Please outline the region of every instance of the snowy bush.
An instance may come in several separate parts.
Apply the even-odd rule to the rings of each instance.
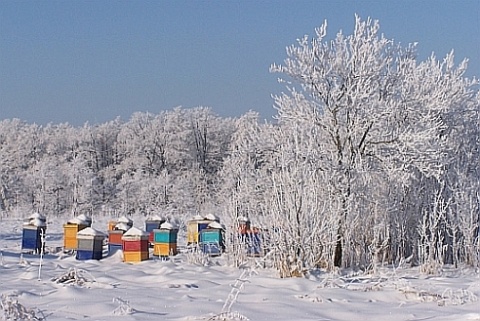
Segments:
[[[94,278],[87,272],[83,270],[79,270],[75,268],[71,268],[66,272],[57,277],[52,278],[51,281],[61,284],[69,285],[84,286],[88,284],[88,283],[95,282]],[[88,273],[88,277],[86,276]]]
[[[129,315],[134,313],[136,311],[130,305],[129,301],[123,299],[119,297],[117,297],[113,299],[113,302],[118,304],[118,307],[112,312],[114,315],[121,316]]]
[[[236,321],[248,321],[249,319],[237,312],[232,312],[231,309],[232,305],[237,301],[238,296],[243,289],[245,284],[248,283],[251,276],[258,273],[255,270],[249,267],[245,267],[242,272],[239,278],[238,277],[232,285],[231,283],[232,288],[223,306],[221,313],[213,316],[208,320]]]
[[[441,298],[438,302],[439,305],[444,306],[460,305],[477,302],[478,298],[474,293],[468,290],[463,289],[455,290],[447,289],[441,294]]]
[[[211,261],[210,255],[203,253],[199,247],[200,246],[194,246],[189,248],[185,254],[186,260],[189,264],[193,264],[197,265],[206,266],[210,265]]]
[[[35,309],[31,309],[27,308],[18,302],[14,295],[8,295],[2,294],[0,298],[1,312],[0,316],[2,320],[7,321],[28,320],[37,321],[42,320],[46,320],[41,311]]]
[[[226,313],[221,313],[217,315],[211,317],[207,320],[224,321],[248,321],[250,320],[246,317],[242,315],[237,312],[224,312]]]

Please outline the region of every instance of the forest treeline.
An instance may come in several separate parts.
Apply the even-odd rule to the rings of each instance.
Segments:
[[[43,126],[23,122],[17,119],[5,120],[0,123],[0,157],[1,161],[0,192],[0,210],[9,211],[20,208],[27,212],[37,211],[50,216],[106,213],[139,214],[152,215],[161,212],[183,212],[191,214],[203,212],[203,206],[212,196],[218,186],[218,173],[222,170],[223,161],[229,154],[231,140],[237,121],[233,119],[223,119],[213,114],[209,108],[200,107],[192,109],[178,108],[156,114],[136,113],[126,122],[116,120],[97,125],[86,124],[82,127],[73,127],[67,124],[51,124]]]
[[[271,65],[271,72],[279,73],[286,86],[286,92],[273,98],[277,112],[275,122],[259,122],[258,114],[252,111],[238,118],[221,118],[205,107],[189,109],[177,108],[157,114],[135,113],[126,123],[119,120],[76,128],[66,124],[40,126],[15,119],[0,121],[0,210],[4,213],[38,211],[49,216],[69,214],[158,214],[183,220],[196,214],[205,215],[213,212],[229,225],[235,224],[237,217],[247,217],[268,236],[268,255],[282,277],[301,275],[314,268],[354,267],[371,270],[383,263],[399,264],[405,262],[421,265],[425,272],[434,272],[445,264],[480,266],[480,98],[477,80],[465,77],[467,61],[455,65],[453,51],[440,61],[433,55],[425,61],[417,61],[416,45],[401,46],[379,34],[379,22],[357,18],[352,35],[337,34],[332,40],[326,40],[326,23],[317,29],[314,37],[305,36],[287,49],[287,57],[282,65]],[[227,239],[235,264],[241,264],[247,255],[237,243],[245,240]]]

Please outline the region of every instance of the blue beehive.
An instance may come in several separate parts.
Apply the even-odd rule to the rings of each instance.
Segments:
[[[220,255],[223,251],[222,247],[217,243],[201,243],[201,247],[200,247],[202,252],[211,256],[213,256]]]
[[[88,250],[83,250],[77,249],[76,254],[76,259],[79,260],[92,260],[90,259],[101,260],[103,257],[103,255],[101,251],[99,252],[95,252]]]
[[[36,253],[40,253],[42,248],[42,236],[45,232],[45,227],[41,227],[29,225],[27,225],[23,227],[22,245],[22,249],[32,250]]]
[[[205,229],[201,230],[200,235],[200,247],[203,253],[211,255],[220,255],[223,251],[225,247],[224,245],[223,228],[218,222],[213,222]]]
[[[245,239],[247,247],[247,254],[253,256],[257,256],[261,255],[262,251],[261,242],[261,238],[259,233],[249,233],[245,235]]]
[[[37,213],[35,213],[26,220],[23,226],[22,241],[22,249],[31,250],[35,253],[40,253],[42,249],[42,242],[43,244],[43,250],[45,249],[45,245],[41,238],[45,238],[46,226],[46,218]]]
[[[145,222],[145,230],[148,234],[149,232],[149,240],[150,244],[153,244],[154,242],[154,230],[160,228],[160,225],[166,221],[165,219],[158,216],[154,216],[150,218],[148,218]]]

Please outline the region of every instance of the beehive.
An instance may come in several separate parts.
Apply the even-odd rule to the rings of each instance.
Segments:
[[[132,219],[129,218],[125,216],[121,216],[123,217],[118,218],[117,222],[119,223],[123,223],[127,225],[129,228],[133,226],[133,222]]]
[[[86,227],[91,227],[92,223],[92,219],[91,217],[84,214],[80,214],[74,219],[79,222],[78,223],[78,224],[82,224],[88,226]],[[70,222],[73,220],[69,221]]]
[[[245,234],[249,232],[251,223],[249,219],[245,217],[238,217],[237,222],[238,220],[238,230],[240,234]]]
[[[145,231],[149,233],[149,241],[152,245],[154,243],[154,239],[153,241],[154,236],[154,232],[152,232],[156,229],[159,229],[161,224],[165,222],[165,219],[158,216],[154,216],[152,217],[151,217],[145,221]]]
[[[77,233],[82,230],[88,227],[87,225],[74,223],[69,222],[69,223],[63,225],[64,233],[64,249],[67,250],[76,250],[77,248]]]
[[[119,223],[118,222],[114,220],[110,220],[108,223],[108,225],[107,230],[110,231],[114,230],[115,226]]]
[[[35,253],[39,253],[45,249],[45,245],[41,238],[45,236],[46,228],[45,223],[42,221],[37,219],[33,219],[23,225],[22,242],[22,250],[31,250]]]
[[[216,221],[218,222],[218,218],[212,215],[208,216],[208,215],[204,218],[197,216],[187,222],[187,244],[192,244],[199,243],[199,237],[202,230],[207,228],[209,224]]]
[[[122,242],[123,258],[124,262],[137,262],[149,259],[148,240],[148,233],[135,227],[133,227],[123,234],[122,238]]]
[[[253,231],[251,232],[246,234],[245,237],[246,244],[247,248],[247,255],[252,256],[258,256],[262,255],[262,246],[261,235],[259,231]]]
[[[168,256],[177,254],[177,241],[178,229],[168,222],[166,222],[161,224],[160,229],[154,229],[154,250],[153,254],[157,256]]]
[[[109,244],[120,245],[122,244],[122,237],[125,232],[126,231],[120,230],[112,230],[108,232],[109,237],[108,240],[108,242]]]
[[[77,244],[76,259],[79,260],[97,259],[98,260],[102,259],[103,255],[103,242],[105,238],[104,234],[92,228],[88,227],[77,233]]]
[[[208,227],[200,232],[200,249],[205,253],[211,255],[219,255],[223,252],[224,248],[223,227],[217,222],[211,222]]]
[[[109,231],[108,232],[108,250],[109,254],[110,254],[118,250],[122,250],[122,237],[125,232],[126,231],[120,230],[111,230]]]

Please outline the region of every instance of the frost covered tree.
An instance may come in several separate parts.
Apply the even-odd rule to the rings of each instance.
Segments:
[[[466,61],[455,67],[451,53],[443,61],[437,61],[434,55],[421,64],[416,61],[415,43],[403,48],[379,33],[379,23],[370,19],[362,21],[357,15],[353,34],[346,36],[339,32],[333,40],[326,41],[326,22],[316,30],[316,37],[303,36],[298,43],[287,48],[287,57],[282,65],[272,64],[271,71],[285,75],[279,80],[287,84],[287,93],[275,97],[279,127],[297,128],[289,133],[299,137],[290,137],[279,144],[281,153],[289,152],[293,156],[278,162],[277,178],[284,186],[298,186],[290,192],[298,195],[293,202],[285,198],[280,199],[281,204],[272,215],[287,215],[292,211],[311,211],[297,207],[299,201],[311,197],[307,195],[319,187],[326,192],[322,197],[328,213],[335,216],[335,250],[327,255],[335,266],[352,266],[360,263],[371,264],[382,251],[390,251],[393,240],[392,229],[398,230],[400,224],[406,230],[415,229],[421,220],[421,214],[413,212],[419,208],[403,208],[406,196],[401,191],[425,191],[416,195],[414,205],[419,205],[424,213],[434,213],[436,196],[454,153],[452,146],[457,125],[464,120],[461,111],[478,108],[478,103],[475,99],[474,81],[463,78]],[[301,180],[293,173],[306,171],[312,177],[318,172],[322,173],[323,180]],[[399,241],[408,243],[397,256],[402,257],[412,251],[416,241],[408,237]],[[307,230],[299,239],[307,240],[311,232]],[[323,220],[322,213],[305,215],[317,215],[313,220]],[[404,213],[407,218],[398,220]],[[289,192],[287,187],[281,195]],[[297,184],[306,185],[300,189]]]
[[[221,187],[216,196],[218,202],[222,207],[225,214],[223,220],[229,228],[231,236],[227,238],[228,253],[231,255],[233,264],[238,266],[246,260],[247,252],[245,240],[235,233],[239,230],[239,220],[248,219],[254,227],[260,228],[269,225],[267,213],[272,204],[266,202],[267,196],[272,190],[270,176],[272,163],[271,159],[275,149],[273,135],[272,124],[258,124],[258,113],[251,111],[237,119],[234,125],[235,129],[229,149],[229,153],[223,164],[222,170],[219,174]]]

